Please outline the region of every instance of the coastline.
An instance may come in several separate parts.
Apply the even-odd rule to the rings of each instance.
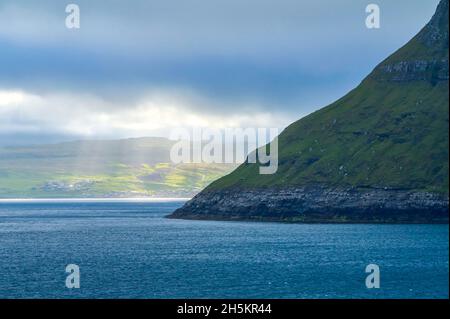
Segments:
[[[349,223],[358,224],[371,223],[384,224],[388,223],[403,224],[449,224],[449,215],[448,211],[449,203],[448,195],[432,193],[414,190],[398,190],[343,188],[332,188],[320,186],[308,186],[310,187],[241,190],[237,189],[204,192],[196,196],[167,217],[175,219],[248,221],[260,221],[298,223]]]
[[[192,198],[0,198],[0,203],[40,203],[38,202],[47,203],[55,203],[84,202],[176,202],[187,201]]]
[[[325,225],[369,225],[449,225],[449,220],[416,221],[408,220],[401,221],[401,220],[396,221],[390,220],[341,220],[337,218],[335,219],[306,219],[304,220],[292,218],[293,219],[285,218],[267,217],[255,216],[245,217],[233,215],[231,216],[206,216],[200,217],[197,215],[184,215],[181,217],[175,217],[172,214],[165,216],[165,218],[172,219],[199,221],[210,221],[233,222],[266,223],[296,224]]]

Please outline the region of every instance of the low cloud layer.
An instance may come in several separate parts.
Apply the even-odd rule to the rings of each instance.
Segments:
[[[38,95],[20,91],[0,91],[0,135],[6,136],[13,132],[18,132],[29,135],[37,135],[50,132],[63,138],[110,138],[152,136],[164,136],[169,137],[171,130],[179,128],[203,127],[212,128],[243,127],[276,127],[281,128],[289,119],[285,117],[255,110],[252,105],[241,105],[242,109],[253,110],[247,113],[235,114],[226,117],[206,113],[196,112],[194,105],[198,103],[214,106],[214,101],[206,101],[191,94],[180,95],[169,92],[148,93],[144,98],[132,105],[111,105],[106,101],[90,95],[78,96],[80,95],[58,94]]]
[[[43,142],[71,138],[122,137],[152,135],[167,135],[171,127],[195,125],[228,126],[284,126],[340,97],[356,85],[379,62],[411,38],[430,19],[438,1],[379,0],[381,10],[381,30],[370,30],[364,27],[366,0],[319,1],[295,0],[221,0],[209,1],[205,0],[99,1],[77,0],[81,10],[81,29],[72,31],[65,27],[65,3],[57,0],[21,1],[4,0],[0,2],[0,59],[2,63],[0,75],[0,137],[14,145],[15,136],[35,137]]]

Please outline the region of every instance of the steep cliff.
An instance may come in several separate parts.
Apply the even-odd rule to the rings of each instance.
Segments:
[[[169,217],[175,218],[276,220],[310,222],[448,222],[449,182],[448,162],[449,158],[449,119],[448,20],[449,0],[442,0],[430,22],[408,43],[376,67],[373,71],[358,87],[336,102],[290,125],[279,137],[279,169],[275,175],[260,175],[256,164],[243,164],[232,173],[216,181]]]

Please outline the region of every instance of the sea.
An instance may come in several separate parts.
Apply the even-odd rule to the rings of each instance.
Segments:
[[[303,299],[352,298],[449,298],[449,225],[306,224],[176,220],[165,217],[183,204],[184,200],[171,199],[61,200],[0,200],[0,298],[139,298],[298,298]]]

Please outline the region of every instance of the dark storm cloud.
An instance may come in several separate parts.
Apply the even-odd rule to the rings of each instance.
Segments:
[[[72,0],[81,8],[81,30],[68,30],[64,26],[66,1],[18,1],[0,0],[0,90],[18,89],[37,94],[60,92],[95,95],[110,102],[110,107],[131,105],[148,91],[163,88],[187,90],[204,97],[212,103],[190,105],[195,109],[212,113],[228,114],[242,111],[242,101],[250,101],[255,109],[287,114],[295,118],[333,101],[357,84],[375,65],[413,36],[430,18],[438,1],[377,0],[382,12],[381,30],[370,30],[365,27],[365,7],[372,1],[362,0],[323,0],[317,1],[295,0],[208,0],[102,1]]]

